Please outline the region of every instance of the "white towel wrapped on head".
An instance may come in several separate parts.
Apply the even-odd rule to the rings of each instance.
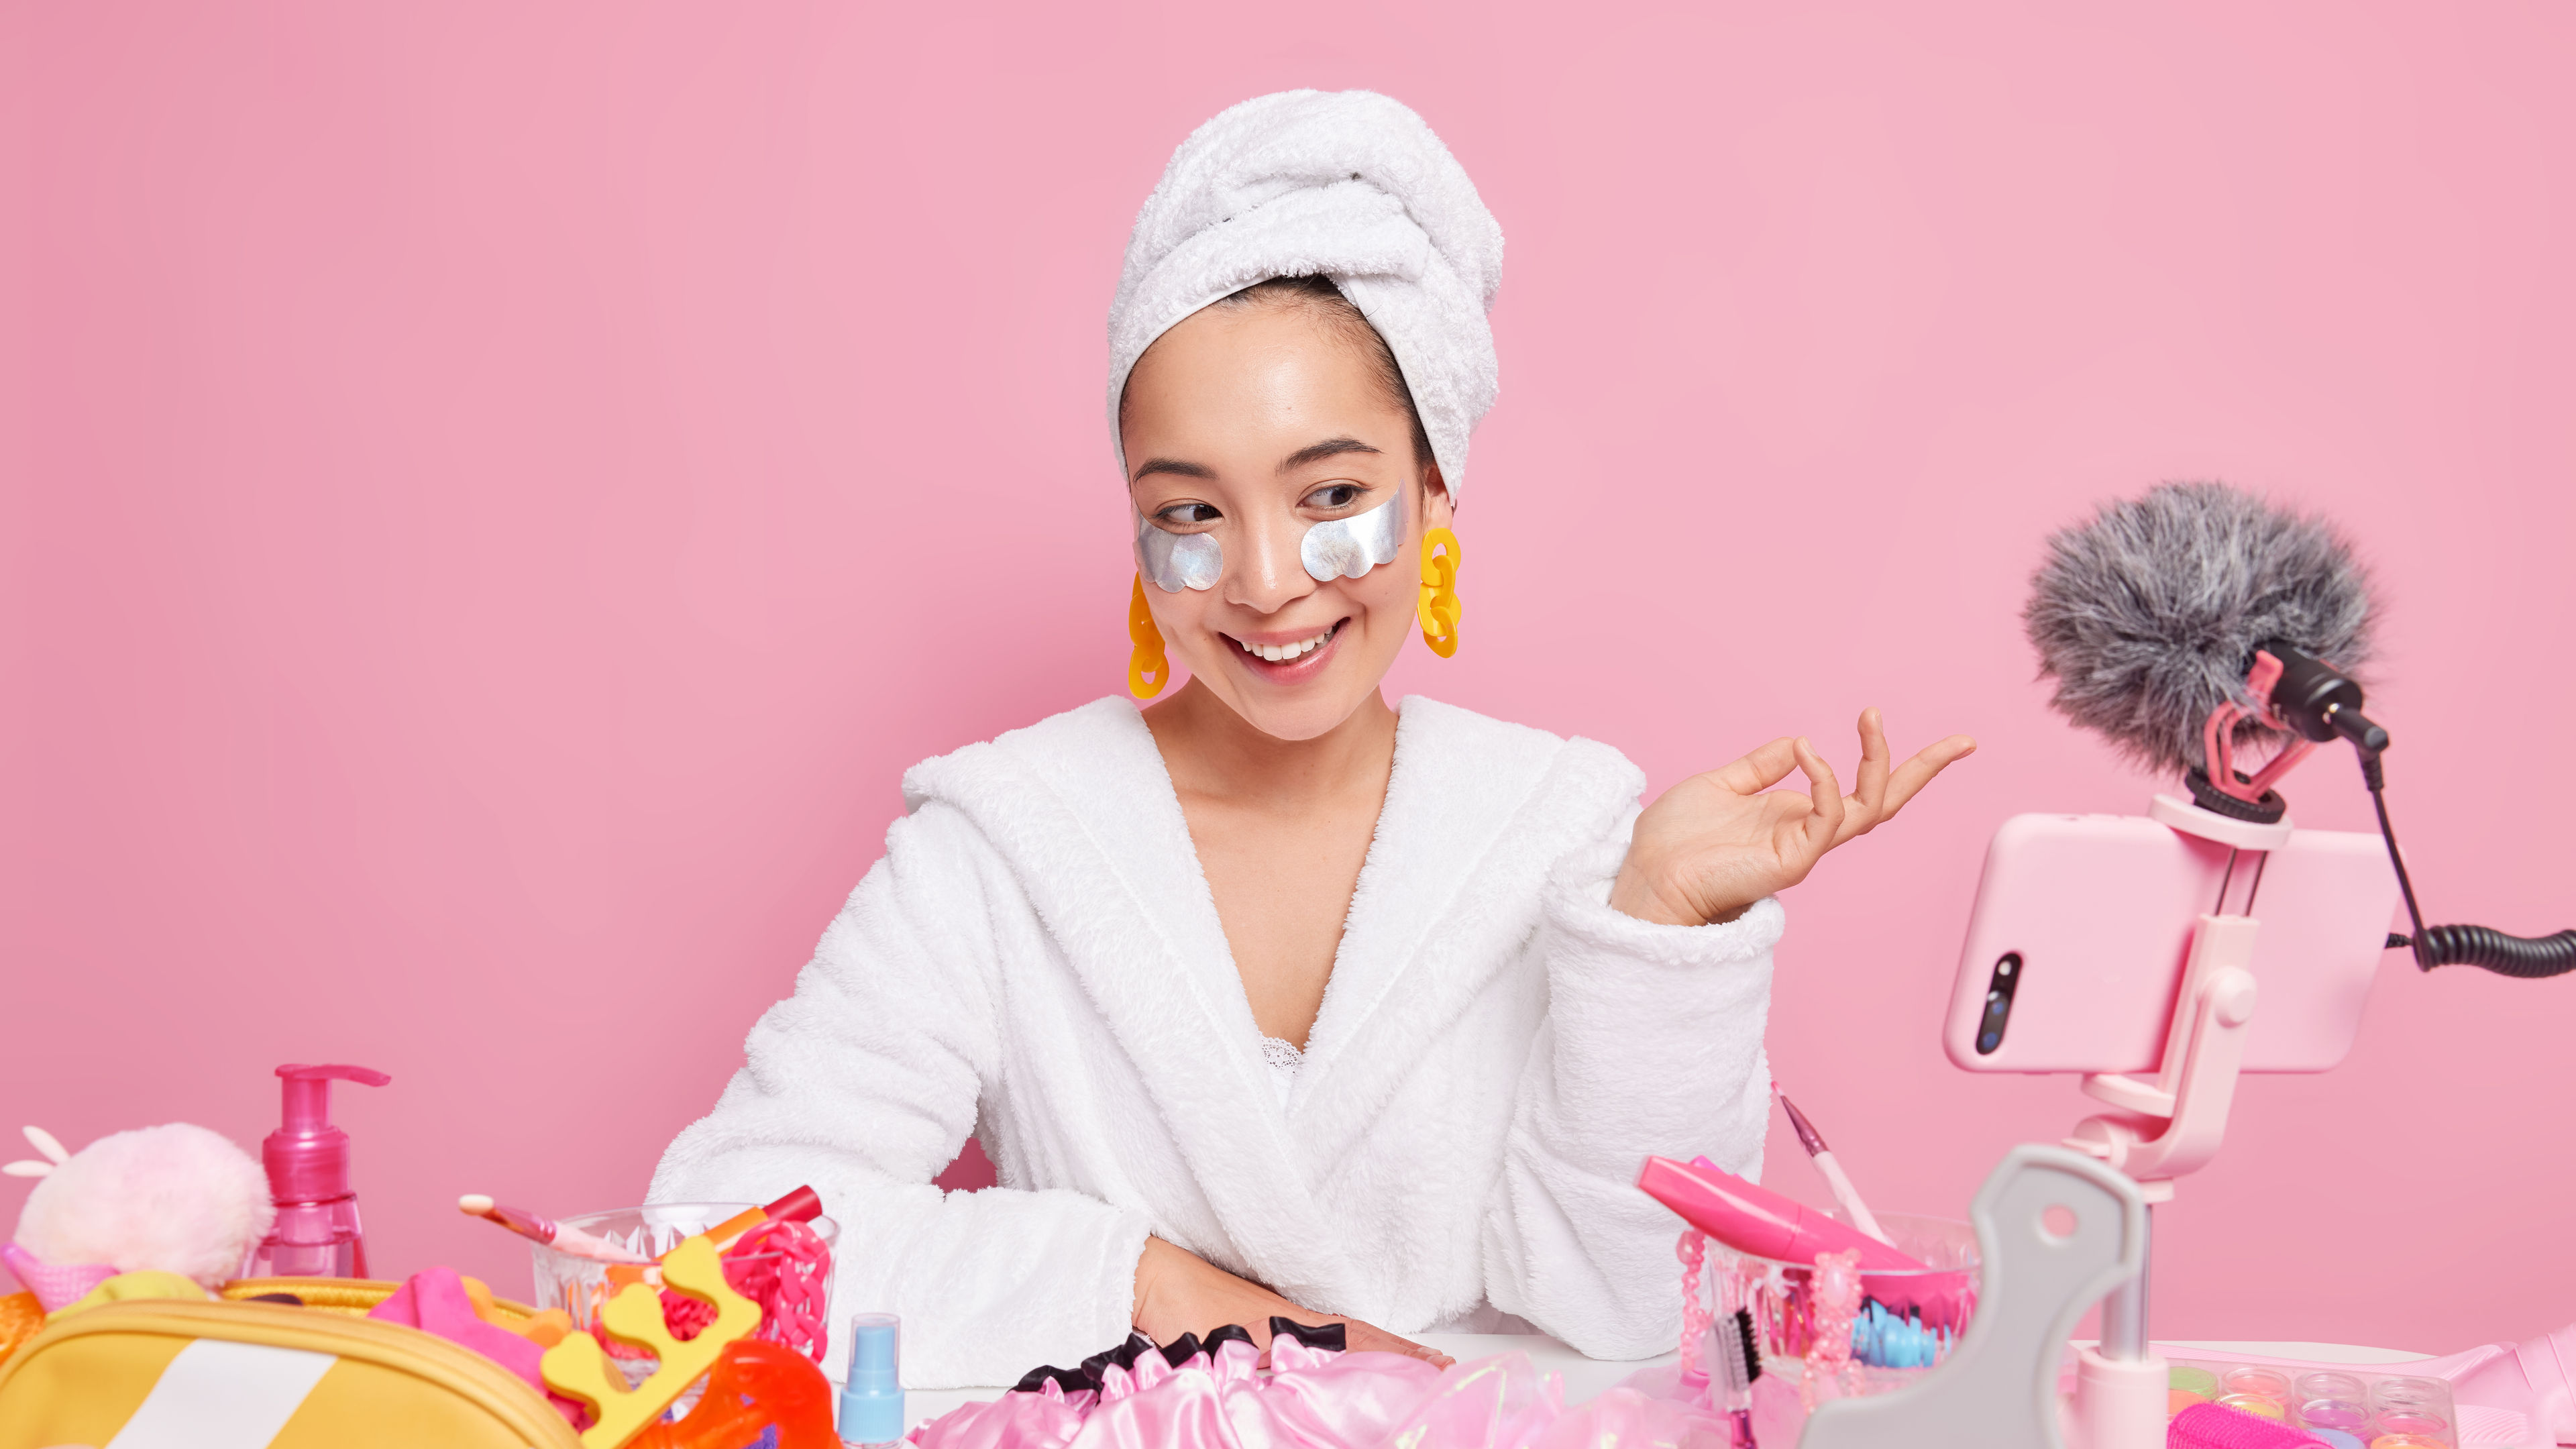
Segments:
[[[1262,96],[1231,107],[1201,126],[1179,147],[1135,223],[1109,325],[1111,352],[1108,401],[1113,440],[1125,468],[1117,414],[1129,371],[1155,339],[1186,317],[1232,292],[1273,277],[1319,275],[1329,277],[1386,339],[1409,388],[1454,503],[1462,480],[1470,433],[1497,396],[1499,368],[1487,316],[1499,286],[1503,235],[1461,166],[1419,116],[1398,102],[1375,93],[1301,90]]]

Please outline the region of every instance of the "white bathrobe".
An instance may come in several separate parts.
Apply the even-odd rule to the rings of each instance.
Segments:
[[[1008,1384],[1039,1363],[1071,1364],[1127,1336],[1137,1258],[1150,1232],[1312,1308],[1415,1333],[1499,1310],[1600,1358],[1635,1358],[1671,1349],[1680,1323],[1678,1220],[1632,1185],[1645,1154],[1706,1155],[1734,1171],[1757,1173],[1769,1102],[1763,1034],[1780,905],[1767,899],[1725,926],[1644,924],[1607,906],[1644,779],[1618,752],[1416,698],[1403,701],[1391,780],[1318,1015],[1283,1104],[1162,758],[1134,706],[1112,697],[914,767],[904,781],[908,809],[786,998],[762,1015],[714,1112],[678,1135],[653,1178],[651,1199],[762,1201],[809,1182],[842,1228],[831,1316],[878,1309],[904,1316],[903,1379],[914,1387]],[[973,1132],[998,1169],[996,1189],[944,1194],[930,1183]]]

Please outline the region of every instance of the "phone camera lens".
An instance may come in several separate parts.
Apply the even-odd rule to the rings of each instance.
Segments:
[[[2017,952],[2007,952],[1997,960],[1991,976],[1975,1048],[1979,1055],[1990,1055],[1999,1048],[2009,1017],[2022,959]]]

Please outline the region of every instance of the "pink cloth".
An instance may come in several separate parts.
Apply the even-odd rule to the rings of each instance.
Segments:
[[[1524,1354],[1509,1353],[1440,1369],[1408,1356],[1314,1348],[1284,1334],[1273,1339],[1270,1371],[1260,1371],[1255,1347],[1237,1339],[1172,1366],[1159,1351],[1140,1354],[1131,1368],[1110,1364],[1100,1371],[1101,1389],[1066,1391],[1054,1378],[991,1402],[966,1405],[914,1430],[907,1438],[920,1449],[1383,1449],[1412,1444],[1560,1449],[1727,1449],[1727,1426],[1703,1411],[1623,1385],[1568,1413],[1557,1378],[1535,1372]]]
[[[2490,1344],[2426,1365],[2408,1365],[2404,1371],[2443,1377],[2452,1383],[2464,1442],[2545,1439],[2561,1444],[2576,1444],[2576,1323],[2518,1345]]]
[[[441,1266],[414,1275],[367,1315],[370,1319],[416,1328],[457,1344],[499,1364],[545,1395],[568,1420],[578,1424],[587,1411],[575,1401],[551,1393],[544,1384],[539,1366],[545,1350],[533,1341],[487,1322],[477,1314],[456,1271]]]

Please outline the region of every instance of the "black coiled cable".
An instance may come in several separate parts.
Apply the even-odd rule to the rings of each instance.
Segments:
[[[2541,938],[2521,938],[2483,926],[2447,925],[2424,929],[2419,933],[2425,944],[2417,956],[2426,969],[2436,965],[2469,964],[2506,976],[2529,978],[2556,976],[2576,968],[2576,928]]]
[[[2576,928],[2540,938],[2517,937],[2485,926],[2463,925],[2424,926],[2403,858],[2399,853],[2384,799],[2384,777],[2378,752],[2360,750],[2362,770],[2413,927],[2413,937],[2391,934],[2388,946],[2410,948],[2421,971],[2444,965],[2467,964],[2506,976],[2528,979],[2552,977],[2576,970]]]

